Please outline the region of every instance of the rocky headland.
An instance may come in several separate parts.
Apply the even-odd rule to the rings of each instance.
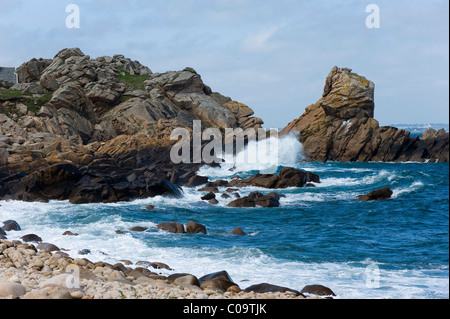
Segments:
[[[179,186],[194,187],[208,183],[208,178],[195,174],[201,164],[173,164],[170,159],[170,151],[175,142],[169,138],[174,128],[184,128],[192,134],[193,120],[200,120],[203,128],[217,128],[223,132],[225,128],[260,129],[263,123],[248,106],[216,92],[203,83],[200,75],[192,68],[155,74],[147,67],[122,55],[106,56],[93,59],[77,48],[60,50],[53,59],[33,59],[21,65],[17,70],[19,84],[0,82],[0,199],[32,201],[65,200],[69,199],[71,203],[114,202],[157,196],[182,196]],[[410,137],[410,133],[393,127],[380,127],[374,117],[374,84],[348,69],[334,67],[327,77],[322,98],[307,108],[303,115],[286,126],[279,134],[298,133],[308,161],[448,161],[449,134],[442,130],[429,130],[420,137]],[[231,187],[256,186],[271,188],[298,187],[311,185],[311,173],[305,172],[282,180],[283,171],[278,175],[271,174],[262,176],[258,174],[247,180],[228,182]],[[264,202],[276,205],[276,197]]]
[[[297,119],[288,124],[279,134],[283,135],[293,133],[300,133],[299,138],[305,153],[310,161],[341,161],[345,162],[354,161],[366,162],[371,161],[401,162],[406,161],[424,162],[429,161],[449,162],[449,135],[444,129],[438,130],[430,129],[425,132],[422,137],[411,137],[409,132],[394,127],[382,126],[374,119],[374,91],[375,87],[374,83],[346,68],[333,67],[326,79],[322,97],[315,103],[307,107],[304,113]]]
[[[169,140],[172,130],[179,127],[191,130],[193,120],[201,120],[204,128],[261,128],[262,119],[251,116],[255,113],[251,108],[213,91],[192,68],[155,74],[148,68],[121,55],[108,56],[92,59],[78,48],[61,50],[53,59],[33,59],[21,65],[17,70],[19,84],[14,85],[0,81],[0,199],[40,201],[69,199],[71,203],[112,202],[162,195],[181,196],[177,187],[185,185],[195,186],[199,183],[195,173],[199,164],[173,164],[170,160],[170,150],[175,141]]]

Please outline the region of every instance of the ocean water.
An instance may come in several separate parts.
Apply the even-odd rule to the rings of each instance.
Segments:
[[[231,199],[218,198],[220,203],[216,207],[200,200],[203,193],[183,187],[184,197],[179,199],[158,197],[111,204],[93,204],[73,205],[65,201],[53,201],[49,203],[30,203],[15,201],[0,201],[0,221],[13,218],[22,226],[22,231],[7,233],[10,240],[31,233],[38,234],[45,241],[66,249],[71,257],[79,257],[78,250],[89,249],[91,254],[83,256],[93,261],[101,260],[112,263],[122,260],[164,262],[175,270],[157,270],[164,274],[184,272],[200,276],[225,269],[241,288],[264,282],[300,290],[307,284],[321,284],[331,288],[341,299],[356,298],[449,298],[449,163],[338,163],[311,163],[302,161],[302,147],[292,135],[279,140],[278,165],[274,167],[271,153],[262,156],[258,165],[237,165],[229,161],[220,168],[201,168],[200,173],[213,179],[250,176],[261,171],[279,171],[284,165],[317,173],[322,181],[313,188],[290,188],[276,191],[286,195],[280,202],[280,208],[231,208],[226,206]],[[186,222],[195,221],[207,226],[208,234],[172,234],[157,229],[156,224],[170,221]],[[356,196],[388,185],[394,193],[391,199],[377,202],[359,202]],[[256,190],[266,194],[273,190],[253,187],[240,189],[241,197]],[[126,231],[133,226],[146,226],[148,231],[117,234],[116,230]],[[238,236],[229,233],[236,227],[241,227],[248,235]],[[66,230],[79,233],[77,237],[61,235]],[[156,209],[149,211],[144,208],[151,203]],[[235,165],[235,171],[229,171]]]

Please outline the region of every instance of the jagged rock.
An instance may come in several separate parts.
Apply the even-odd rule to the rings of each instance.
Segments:
[[[23,64],[17,68],[16,72],[18,76],[18,83],[28,83],[39,80],[41,75],[46,68],[51,64],[52,60],[50,59],[36,59],[34,58],[29,61]]]
[[[427,135],[421,139],[417,137],[411,138],[409,132],[392,127],[380,127],[378,122],[374,118],[374,83],[354,73],[350,69],[333,67],[327,77],[322,98],[315,103],[307,107],[303,115],[290,123],[281,131],[280,135],[300,132],[299,139],[303,146],[303,151],[311,161],[403,161],[422,161],[430,160],[449,161],[449,133],[441,132],[439,136]]]

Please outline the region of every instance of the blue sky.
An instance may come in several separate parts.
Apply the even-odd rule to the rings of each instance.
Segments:
[[[398,123],[449,123],[449,0],[368,0],[327,1],[323,0],[144,0],[127,1],[105,0],[0,0],[0,66],[17,66],[34,57],[52,58],[61,48],[78,47],[93,58],[105,55],[123,54],[148,66],[154,72],[183,69],[188,66],[193,67],[213,90],[253,107],[256,115],[264,119],[266,128],[281,128],[302,114],[307,106],[317,101],[321,96],[326,76],[333,66],[348,67],[375,83],[375,118],[383,125]],[[80,7],[81,24],[79,29],[66,29],[66,6],[73,3]],[[380,7],[380,29],[368,29],[365,24],[367,14],[364,8],[372,2]]]

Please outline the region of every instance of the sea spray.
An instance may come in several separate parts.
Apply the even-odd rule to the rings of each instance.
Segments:
[[[200,168],[198,174],[204,176],[209,176],[218,178],[232,176],[240,172],[259,171],[262,173],[275,173],[280,166],[295,166],[305,158],[301,144],[298,138],[298,134],[290,134],[280,137],[273,136],[259,141],[251,140],[244,149],[235,155],[227,154],[224,157],[220,167],[214,167],[204,166]]]

